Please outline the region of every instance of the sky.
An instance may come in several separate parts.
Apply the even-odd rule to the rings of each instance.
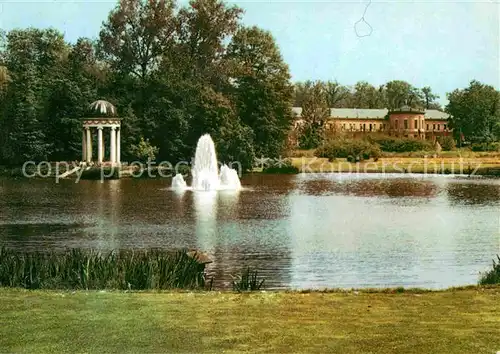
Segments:
[[[276,0],[258,1],[228,1],[244,9],[243,24],[255,25],[272,33],[285,61],[289,66],[293,81],[318,80],[336,80],[345,85],[352,85],[362,80],[377,86],[394,79],[407,81],[418,87],[429,86],[439,95],[441,103],[446,104],[446,93],[458,88],[464,88],[474,79],[500,88],[500,4],[499,0],[467,1],[378,1],[374,0],[352,1],[280,1]],[[66,41],[75,42],[78,37],[96,38],[102,23],[117,2],[89,0],[73,1],[63,0],[43,1],[39,0],[25,1],[0,0],[0,28],[7,30],[25,27],[56,28],[65,33]]]

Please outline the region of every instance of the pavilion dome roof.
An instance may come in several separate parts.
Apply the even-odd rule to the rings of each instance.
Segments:
[[[113,117],[117,116],[117,111],[115,106],[109,102],[104,100],[97,100],[89,105],[88,110],[88,114],[94,117]]]

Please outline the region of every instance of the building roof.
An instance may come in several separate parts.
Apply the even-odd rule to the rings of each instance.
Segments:
[[[117,111],[115,107],[110,102],[103,100],[97,100],[89,105],[87,113],[92,116],[113,117],[117,115]]]
[[[387,109],[373,109],[341,108],[331,108],[330,116],[333,118],[340,118],[363,119],[383,119],[387,115],[388,111]]]
[[[425,113],[425,118],[428,119],[440,119],[440,120],[444,119],[448,119],[450,116],[448,113],[444,112],[434,109],[427,109]]]
[[[330,118],[357,119],[384,119],[389,112],[389,109],[368,109],[346,108],[330,108]],[[425,110],[425,119],[448,119],[450,114],[437,110],[433,109]],[[301,117],[302,109],[301,107],[292,107],[292,112],[299,118]],[[402,110],[397,110],[397,112],[402,112],[407,110],[404,109]]]

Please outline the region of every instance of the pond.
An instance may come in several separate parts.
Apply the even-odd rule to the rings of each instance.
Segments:
[[[422,176],[367,174],[321,174],[275,175],[254,174],[242,177],[244,189],[238,192],[177,192],[170,190],[170,179],[126,179],[106,181],[61,181],[57,185],[53,180],[35,179],[0,179],[0,245],[22,249],[61,249],[71,247],[93,248],[107,250],[122,248],[195,248],[206,252],[213,261],[208,270],[218,287],[230,286],[231,277],[247,265],[259,270],[266,279],[266,288],[293,288],[410,287],[443,288],[477,283],[480,272],[490,268],[492,259],[500,252],[500,180],[449,176]]]

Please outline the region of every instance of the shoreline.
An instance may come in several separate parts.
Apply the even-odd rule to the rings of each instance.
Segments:
[[[500,284],[483,285],[473,284],[434,289],[432,288],[410,287],[398,286],[400,287],[360,288],[316,288],[294,289],[265,289],[239,292],[229,289],[169,289],[161,290],[157,289],[137,290],[124,290],[111,288],[107,289],[89,289],[53,288],[29,289],[18,287],[8,287],[0,286],[0,294],[8,292],[33,293],[68,293],[72,294],[77,293],[99,293],[122,294],[215,294],[223,295],[228,294],[238,295],[251,294],[294,294],[298,295],[305,294],[400,294],[434,294],[455,292],[468,291],[478,291],[493,290],[498,291],[500,296]]]
[[[467,176],[500,177],[500,158],[486,156],[482,157],[450,157],[446,156],[436,157],[382,157],[376,161],[368,160],[357,162],[348,162],[344,159],[338,159],[331,161],[325,158],[309,157],[291,157],[291,166],[297,169],[297,173],[291,173],[289,167],[284,167],[282,172],[279,167],[267,173],[261,168],[256,168],[250,172],[243,173],[242,176],[256,174],[298,174],[303,173],[307,174],[322,173],[344,173],[367,174],[378,173],[428,175],[446,175]],[[64,168],[54,167],[48,168],[48,163],[42,170],[31,169],[29,172],[32,177],[23,176],[22,166],[0,166],[0,178],[52,178],[73,180],[77,178],[76,173],[64,178],[60,178],[66,171],[66,163],[60,162]],[[143,179],[172,178],[174,174],[171,169],[164,169],[161,176],[156,166],[151,169],[152,176],[148,176],[148,169],[144,169],[140,176],[133,176],[134,172],[129,166],[123,165],[118,172],[114,167],[114,173],[104,173],[104,179],[129,178]],[[85,172],[86,177],[81,179],[99,180],[101,176],[101,167],[96,166]],[[111,166],[102,166],[106,171],[111,170]],[[56,166],[57,162],[53,162],[50,166]],[[184,173],[189,172],[184,169]]]

